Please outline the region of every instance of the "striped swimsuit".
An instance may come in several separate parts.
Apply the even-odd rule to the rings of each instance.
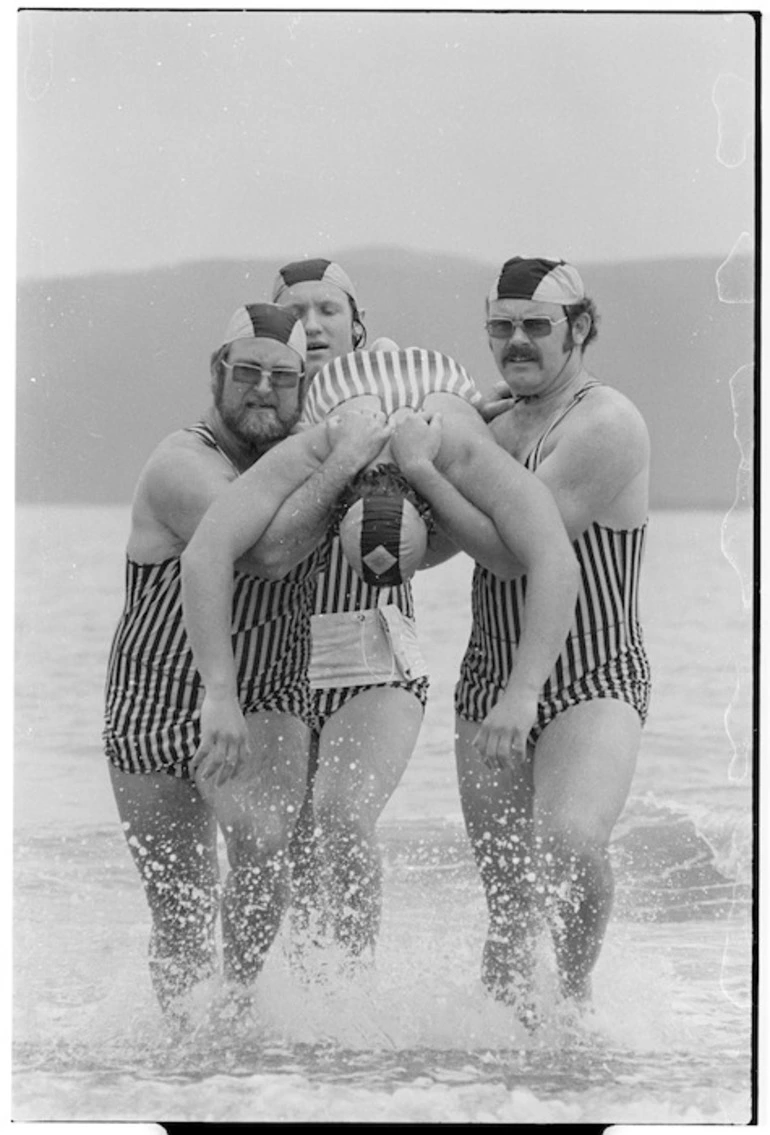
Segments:
[[[538,717],[529,739],[533,744],[555,715],[578,703],[599,698],[613,698],[631,704],[644,724],[650,698],[650,671],[638,615],[639,580],[647,524],[628,530],[616,530],[594,523],[573,544],[582,574],[574,618],[567,640],[542,691],[538,706]],[[474,572],[472,590],[472,628],[455,693],[455,708],[461,719],[480,723],[492,709],[506,686],[520,636],[526,591],[526,577],[503,581],[478,564]],[[583,386],[541,436],[523,464],[532,472],[538,467],[546,438],[561,420],[598,382],[592,381]]]
[[[139,563],[127,558],[125,605],[113,639],[108,666],[103,737],[107,758],[120,770],[134,773],[163,771],[182,779],[190,778],[189,763],[199,745],[202,684],[194,663],[182,616],[180,558],[174,557],[159,563]],[[232,610],[232,635],[240,705],[245,714],[266,711],[288,712],[312,726],[313,717],[307,671],[310,653],[310,620],[317,573],[329,548],[326,543],[277,583],[265,581],[235,570]],[[207,446],[222,452],[209,428],[202,423],[189,429]]]
[[[334,360],[321,370],[312,381],[303,412],[303,422],[316,425],[349,399],[368,394],[376,395],[381,401],[383,411],[387,416],[402,407],[420,408],[427,394],[439,392],[452,393],[473,404],[481,398],[474,382],[461,365],[439,352],[411,348],[395,352],[355,352]],[[314,611],[315,615],[371,609],[383,604],[396,604],[409,619],[415,619],[411,583],[383,589],[368,586],[349,564],[342,551],[339,539],[334,538],[329,560],[319,578]],[[371,685],[359,685],[334,689],[313,689],[317,726],[319,730],[335,711]],[[422,677],[407,681],[399,680],[376,684],[405,690],[416,696],[424,708],[427,702],[429,679]]]

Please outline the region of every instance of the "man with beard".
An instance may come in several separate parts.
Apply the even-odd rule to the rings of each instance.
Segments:
[[[323,543],[277,583],[258,577],[271,569],[253,553],[246,553],[235,567],[229,621],[233,649],[233,678],[248,730],[251,756],[236,770],[193,759],[200,743],[203,690],[182,616],[180,558],[209,504],[256,462],[272,463],[256,507],[255,541],[288,495],[309,476],[295,461],[280,459],[278,443],[291,432],[301,413],[306,349],[305,331],[292,314],[271,304],[252,304],[237,310],[211,363],[213,404],[201,422],[166,437],[149,459],[135,491],[127,552],[125,605],[113,641],[107,677],[104,740],[119,815],[144,887],[152,919],[149,959],[153,986],[163,1009],[180,1013],[180,997],[215,971],[215,927],[220,898],[225,976],[239,988],[255,978],[278,928],[287,897],[287,847],[306,787],[311,700],[307,674],[315,577],[327,551]],[[315,479],[332,496],[378,453],[389,433],[377,416],[349,415],[314,432]],[[218,827],[225,841],[230,869],[221,896],[217,852]]]
[[[649,439],[642,416],[624,395],[590,376],[583,365],[584,351],[596,335],[597,312],[576,269],[563,261],[515,257],[505,263],[488,297],[486,326],[492,353],[504,381],[492,428],[498,443],[552,492],[581,568],[580,590],[568,636],[539,697],[537,716],[525,753],[500,750],[482,759],[476,734],[499,703],[519,648],[527,582],[523,568],[503,576],[477,564],[472,593],[473,624],[456,694],[458,775],[463,811],[487,898],[490,919],[482,966],[483,981],[498,998],[515,1003],[525,1017],[530,1014],[536,942],[544,914],[549,919],[563,995],[584,1003],[591,995],[591,973],[599,955],[612,903],[613,881],[607,843],[628,795],[649,698],[650,675],[638,613],[639,580],[648,511]]]

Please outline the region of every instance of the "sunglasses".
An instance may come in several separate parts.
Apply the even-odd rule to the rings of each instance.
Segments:
[[[274,389],[292,389],[297,387],[299,382],[304,376],[304,371],[283,367],[266,368],[257,364],[245,363],[238,363],[232,364],[224,361],[223,366],[231,373],[233,381],[244,384],[257,385],[263,380],[267,380]]]
[[[545,315],[521,318],[501,317],[490,318],[485,324],[488,335],[492,338],[499,339],[508,339],[512,337],[517,328],[521,328],[529,339],[545,338],[549,336],[554,326],[567,321],[567,316],[554,320]]]

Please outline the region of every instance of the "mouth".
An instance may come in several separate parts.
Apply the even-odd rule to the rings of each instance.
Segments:
[[[505,365],[520,366],[531,364],[535,364],[538,362],[537,358],[529,356],[516,356],[512,357],[508,356],[504,361]]]

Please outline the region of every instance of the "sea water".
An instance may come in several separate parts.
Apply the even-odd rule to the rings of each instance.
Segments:
[[[752,1113],[752,983],[751,586],[739,566],[751,562],[751,521],[748,513],[660,512],[651,517],[641,608],[654,675],[653,699],[632,791],[610,847],[618,885],[614,913],[595,974],[593,1011],[578,1025],[560,1011],[551,958],[540,959],[546,1011],[541,1029],[527,1034],[508,1009],[485,997],[478,975],[486,924],[483,896],[463,829],[452,754],[452,690],[468,630],[470,563],[462,557],[416,578],[418,625],[432,674],[431,696],[416,753],[379,826],[385,868],[383,924],[375,971],[346,981],[329,965],[307,983],[288,966],[283,930],[255,989],[254,1012],[236,1026],[206,1012],[217,990],[202,988],[195,1029],[181,1037],[170,1032],[154,1001],[146,965],[149,913],[116,816],[100,742],[103,679],[109,642],[121,605],[127,508],[21,507],[17,525],[13,1114],[16,1120],[132,1120],[392,1122],[745,1123]]]

